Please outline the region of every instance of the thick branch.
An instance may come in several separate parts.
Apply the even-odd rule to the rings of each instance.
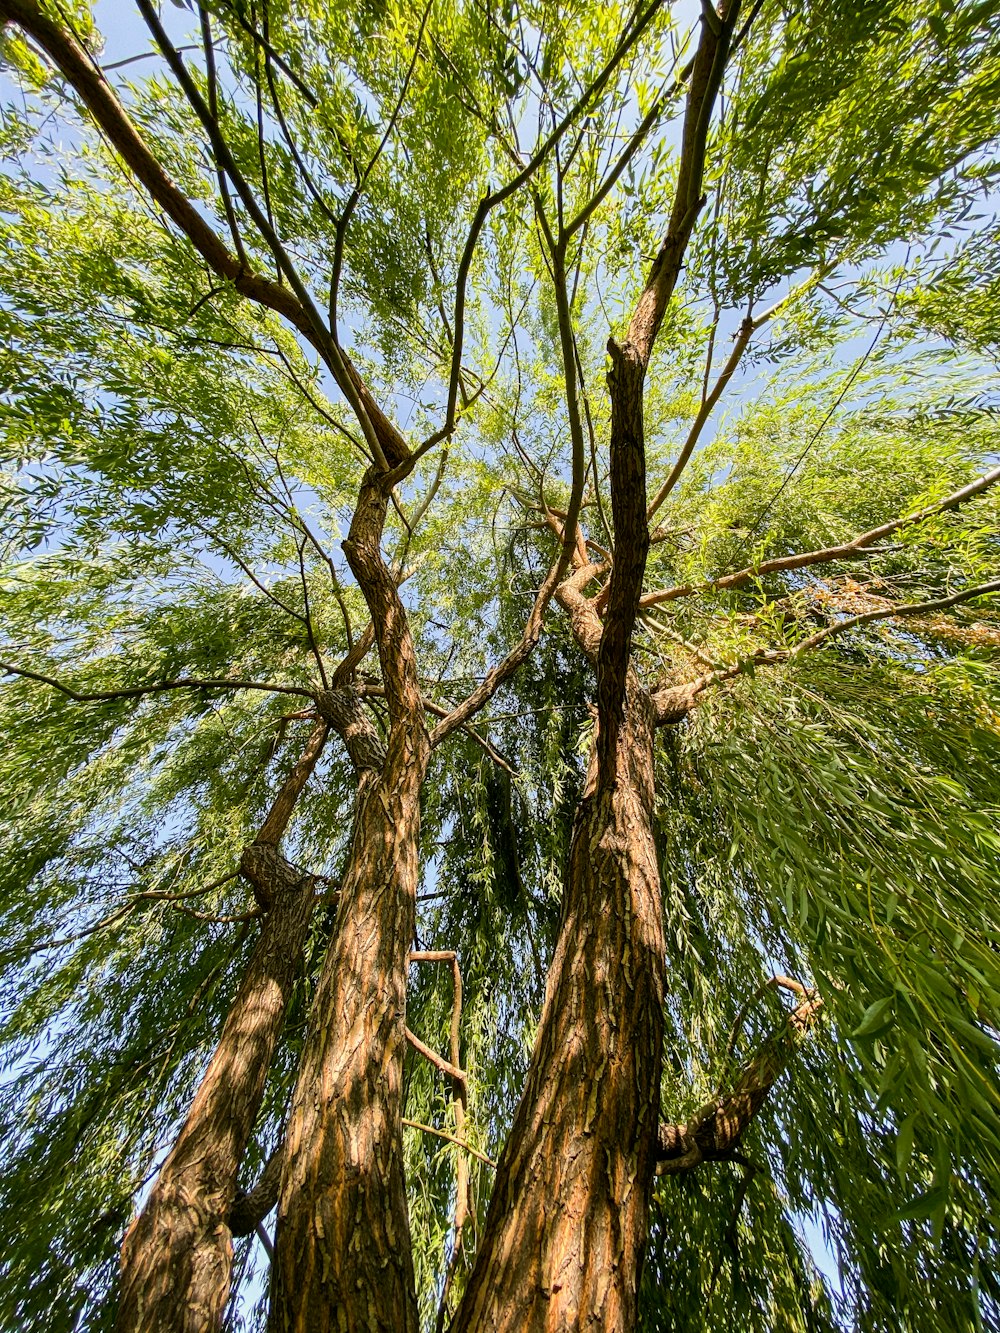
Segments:
[[[343,549],[364,596],[372,619],[390,718],[393,722],[404,719],[423,727],[423,703],[418,681],[416,657],[404,607],[397,586],[382,556],[381,543],[388,501],[389,478],[381,477],[376,469],[369,469],[363,478],[348,537],[343,541]]]
[[[814,1025],[824,1003],[816,993],[806,991],[805,996],[788,1017],[781,1029],[770,1037],[740,1071],[730,1092],[703,1107],[685,1124],[661,1124],[659,1129],[658,1174],[676,1174],[693,1168],[703,1161],[733,1158],[744,1133],[764,1103],[771,1089],[786,1067],[798,1044]]]
[[[300,757],[283,783],[257,836],[258,843],[276,846],[285,830],[298,799],[321,753],[328,731],[328,724],[324,719],[315,726]]]
[[[71,34],[44,14],[37,0],[0,0],[0,23],[13,22],[23,29],[52,60],[93,116],[96,123],[153,200],[166,212],[214,272],[228,280],[239,293],[282,315],[301,332],[322,357],[354,411],[376,460],[383,469],[403,462],[409,453],[403,438],[374,401],[350,361],[331,336],[269,224],[256,205],[206,105],[200,97],[175,49],[171,46],[151,6],[141,0],[140,6],[174,71],[208,131],[219,161],[240,191],[241,197],[272,250],[287,260],[286,274],[293,290],[250,271],[242,259],[234,256],[192,203],[177,188],[128,115],[103,73]]]
[[[719,15],[708,4],[704,7],[701,35],[692,68],[676,190],[666,235],[631,319],[624,344],[609,341],[611,416],[609,465],[614,543],[614,559],[608,589],[605,625],[598,654],[597,681],[599,781],[606,784],[615,780],[619,727],[623,711],[631,639],[639,607],[649,543],[646,490],[643,402],[645,374],[664,312],[673,293],[702,198],[701,191],[709,123],[727,58],[731,33],[739,12],[740,0],[725,0]]]
[[[141,136],[98,67],[70,33],[47,17],[36,0],[0,0],[0,21],[16,23],[42,48],[70,83],[114,148],[156,202],[184,233],[215,273],[232,281],[239,292],[283,315],[315,344],[316,332],[307,314],[290,291],[276,283],[248,272],[238,259],[231,254],[200,213],[176,187]]]
[[[385,758],[385,745],[362,703],[360,693],[353,687],[343,686],[339,688],[319,692],[316,696],[317,707],[326,721],[337,730],[343,741],[358,776],[366,769],[381,771]]]
[[[626,341],[646,368],[665,310],[675,287],[688,241],[703,200],[701,194],[708,134],[712,113],[728,56],[730,39],[740,8],[740,0],[724,0],[717,21],[710,5],[703,7],[702,28],[698,47],[693,63],[684,124],[676,190],[665,239],[650,271],[645,288],[631,318]]]
[[[277,1204],[280,1182],[284,1144],[283,1140],[268,1159],[258,1180],[251,1189],[234,1200],[228,1219],[230,1229],[234,1237],[250,1235]]]

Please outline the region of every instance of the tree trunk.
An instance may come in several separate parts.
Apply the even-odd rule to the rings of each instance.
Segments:
[[[237,1171],[256,1119],[266,1079],[301,956],[315,898],[315,878],[291,867],[272,843],[255,843],[245,852],[242,868],[259,897],[270,899],[259,940],[182,1129],[158,1177],[146,1205],[128,1231],[121,1251],[121,1294],[116,1328],[124,1333],[202,1333],[219,1328],[230,1285],[232,1241],[227,1218],[236,1192]],[[274,804],[284,814],[273,840],[280,836],[297,795],[317,759],[327,728],[321,723]],[[275,819],[264,827],[274,834]]]
[[[401,1125],[407,957],[414,930],[418,863],[419,799],[428,753],[426,733],[415,737],[403,729],[391,744],[387,767],[394,781],[377,780],[359,810],[349,870],[342,886],[337,922],[312,1008],[309,1029],[289,1118],[272,1279],[270,1329],[314,1333],[331,1329],[416,1333],[417,1317],[404,1176]]]
[[[656,1156],[661,1058],[664,951],[659,871],[652,830],[653,774],[653,716],[648,698],[631,672],[618,732],[615,782],[598,785],[595,755],[572,846],[561,927],[525,1091],[499,1167],[480,1252],[453,1327],[455,1333],[593,1328],[604,1333],[634,1328],[639,1271]]]
[[[316,992],[288,1123],[272,1278],[269,1328],[275,1333],[362,1333],[416,1333],[418,1324],[403,1163],[402,1111],[407,963],[415,926],[419,860],[420,796],[430,753],[412,640],[395,583],[382,558],[380,546],[390,483],[373,468],[364,478],[345,551],[371,612],[391,723],[384,767],[359,804],[349,866],[343,882],[335,927]]]

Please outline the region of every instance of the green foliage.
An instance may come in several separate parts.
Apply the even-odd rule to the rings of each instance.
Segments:
[[[5,677],[0,692],[0,1061],[2,1326],[111,1327],[115,1258],[124,1227],[184,1113],[256,938],[252,896],[234,872],[308,732],[308,695],[367,623],[340,547],[366,460],[361,432],[302,338],[212,274],[66,98],[62,82],[12,28],[2,34],[5,103],[0,124],[0,511],[4,536],[2,661],[93,695],[191,678],[223,685],[80,701],[27,674]],[[756,1172],[726,1161],[657,1183],[642,1293],[643,1329],[982,1329],[998,1321],[1000,810],[1000,613],[996,599],[858,626],[795,658],[791,650],[847,617],[967,590],[1000,572],[1000,488],[896,531],[862,556],[765,574],[644,608],[633,656],[646,684],[680,684],[733,667],[660,746],[657,789],[669,979],[662,1114],[679,1122],[729,1085],[746,1058],[785,1032],[788,1004],[762,983],[780,971],[816,987],[824,1005],[740,1145]],[[767,1],[738,48],[708,147],[705,206],[651,366],[645,413],[650,495],[667,475],[748,311],[763,320],[655,524],[646,591],[692,589],[764,561],[826,547],[934,505],[996,465],[997,241],[994,201],[1000,28],[989,3],[789,5]],[[110,81],[171,177],[251,269],[272,278],[283,252],[320,310],[327,310],[338,223],[356,190],[337,289],[338,333],[364,380],[414,444],[441,427],[449,387],[459,268],[476,207],[519,173],[615,51],[626,15],[620,6],[288,1],[211,0],[215,83],[194,9],[169,16],[243,180],[281,240],[277,257],[234,188],[225,200],[199,119],[161,59],[108,71]],[[604,348],[623,329],[662,237],[674,185],[691,36],[676,6],[663,11],[526,188],[490,211],[469,262],[457,430],[398,487],[384,547],[400,578],[427,697],[440,708],[458,703],[518,639],[556,547],[544,513],[567,506],[570,421],[550,263],[537,226],[585,208],[645,111],[659,107],[648,136],[567,250],[588,453],[583,524],[595,559],[611,542]],[[435,753],[424,799],[419,947],[458,951],[464,987],[460,1061],[470,1075],[466,1141],[498,1157],[523,1084],[559,919],[561,885],[592,732],[593,673],[554,607],[539,647],[474,721],[514,775],[461,730]],[[432,1329],[452,1246],[456,1146],[407,1128],[407,1173],[421,1315]],[[335,882],[346,855],[354,781],[333,739],[297,807],[285,853]],[[334,909],[319,909],[244,1173],[249,1185],[280,1133]],[[453,982],[447,965],[411,970],[407,1024],[438,1051],[448,1051]],[[412,1052],[406,1063],[406,1118],[453,1134],[452,1085]],[[232,1327],[260,1328],[261,1252],[248,1241],[239,1250]],[[477,1226],[483,1226],[493,1171],[470,1159]],[[451,1295],[465,1283],[474,1244],[468,1230]],[[88,12],[74,7],[76,29],[100,49]]]

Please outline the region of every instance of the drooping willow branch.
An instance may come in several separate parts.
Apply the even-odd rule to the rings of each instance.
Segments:
[[[471,1198],[468,1166],[463,1156],[459,1157],[456,1167],[456,1186],[452,1253],[446,1272],[438,1308],[437,1331],[442,1333],[447,1315],[450,1291],[456,1267],[462,1251],[462,1237],[465,1225],[470,1215]],[[409,954],[410,963],[450,963],[453,977],[453,999],[450,1029],[450,1060],[452,1065],[459,1068],[461,1058],[460,1047],[462,1000],[462,979],[457,954],[454,950],[416,950]],[[468,1099],[467,1079],[453,1081],[453,1110],[456,1133],[453,1141],[465,1145],[463,1133]],[[486,1162],[490,1160],[474,1150],[469,1150]]]

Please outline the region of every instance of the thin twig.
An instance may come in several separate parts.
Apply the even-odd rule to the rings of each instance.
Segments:
[[[403,1125],[428,1133],[446,1140],[465,1150],[482,1162],[495,1169],[497,1164],[496,1162],[468,1143],[447,1132],[417,1121],[402,1117],[401,1121]]]
[[[311,691],[303,687],[252,681],[217,679],[201,679],[182,677],[145,686],[125,687],[115,690],[85,692],[79,691],[50,676],[5,662],[0,662],[0,670],[10,675],[20,676],[46,684],[76,701],[108,701],[141,697],[146,695],[179,689],[212,690],[254,690],[275,693],[292,694],[308,698],[314,697]]]

